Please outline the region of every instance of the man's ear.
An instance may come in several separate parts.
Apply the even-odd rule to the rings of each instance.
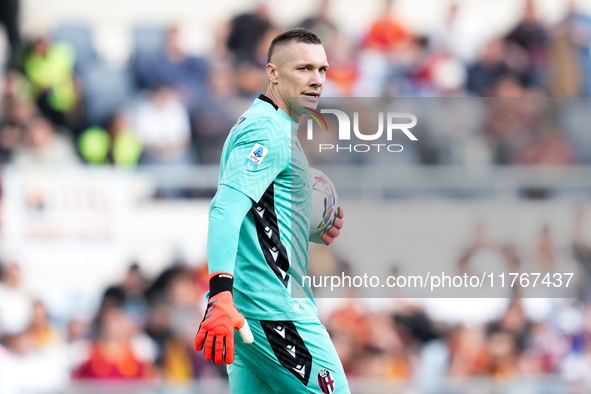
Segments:
[[[274,63],[268,63],[266,67],[266,73],[267,77],[271,84],[276,84],[277,82],[277,68]]]

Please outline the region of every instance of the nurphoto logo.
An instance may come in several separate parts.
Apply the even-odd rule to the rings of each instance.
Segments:
[[[327,122],[322,114],[335,115],[338,126],[338,143],[322,143],[318,145],[319,152],[329,151],[367,152],[388,152],[395,153],[402,152],[404,148],[401,144],[391,143],[395,133],[402,133],[411,141],[419,141],[410,129],[417,125],[417,117],[411,113],[397,112],[377,113],[377,131],[361,130],[359,112],[353,112],[353,123],[348,114],[341,110],[335,109],[322,109],[318,111],[306,107],[305,113],[311,117],[307,122],[307,140],[314,140],[315,123],[322,132],[329,129]],[[351,144],[355,140],[373,143],[365,143]]]

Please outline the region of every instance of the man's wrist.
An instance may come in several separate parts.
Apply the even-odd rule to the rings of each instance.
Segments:
[[[233,284],[233,280],[234,278],[232,274],[225,272],[215,272],[210,274],[209,281],[210,292],[209,293],[209,298],[210,298],[224,291],[230,291],[232,294]]]

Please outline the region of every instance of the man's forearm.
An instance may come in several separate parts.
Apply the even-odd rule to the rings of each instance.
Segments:
[[[209,222],[207,248],[207,254],[209,270],[210,274],[216,272],[227,272],[233,274],[237,250],[240,231],[244,218],[253,204],[252,200],[247,196],[241,192],[228,186],[221,185],[217,195],[215,204],[210,213],[209,218]]]

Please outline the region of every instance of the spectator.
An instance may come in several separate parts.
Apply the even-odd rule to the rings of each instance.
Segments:
[[[195,162],[191,148],[191,131],[188,111],[171,88],[163,86],[153,92],[150,97],[139,104],[134,113],[134,129],[144,149],[140,164],[157,164],[161,165],[182,164],[189,164]]]
[[[336,25],[331,19],[329,13],[331,0],[320,0],[316,13],[301,21],[297,26],[305,28],[314,32],[322,41],[326,49],[328,59],[330,59],[330,71],[327,75],[327,79],[325,83],[324,94],[328,97],[351,96],[359,73],[355,57],[356,43],[347,37],[338,29]]]
[[[371,324],[359,300],[355,299],[347,299],[347,302],[342,305],[332,313],[327,323],[327,328],[331,335],[339,337],[339,343],[342,347],[341,350],[352,354],[342,361],[344,369],[354,375],[359,374],[363,363],[360,356],[365,355],[370,347],[373,340],[371,335],[372,331]]]
[[[465,3],[461,6],[457,1],[453,1],[449,6],[442,24],[434,28],[429,37],[429,44],[432,51],[447,53],[462,62],[464,65],[473,63],[476,59],[480,50],[487,41],[487,32],[482,27],[483,21],[480,13],[469,9],[469,4]]]
[[[265,37],[272,29],[272,24],[269,18],[267,0],[257,0],[258,3],[254,11],[240,14],[234,17],[229,23],[227,30],[226,46],[230,53],[233,61],[236,65],[251,64],[258,67],[264,67],[266,64],[266,54],[261,53],[261,47],[268,48],[268,42],[265,44]]]
[[[256,6],[255,10],[237,15],[225,26],[221,35],[226,47],[222,51],[222,59],[228,55],[236,72],[236,83],[238,94],[252,101],[266,86],[267,82],[264,71],[267,63],[267,49],[274,36],[278,34],[269,17],[269,0],[256,0]]]
[[[430,70],[434,92],[444,97],[466,97],[468,94],[466,90],[467,71],[461,62],[457,59],[451,56],[443,54],[431,60]]]
[[[528,319],[523,309],[522,299],[517,298],[512,300],[505,313],[502,317],[488,324],[487,330],[490,335],[499,332],[503,332],[512,336],[513,347],[520,352],[523,352],[528,349],[531,345],[529,341],[532,335],[532,330],[534,326],[533,322]]]
[[[485,45],[475,63],[468,68],[468,74],[467,87],[470,92],[480,96],[491,96],[493,88],[502,76],[509,74],[511,70],[505,62],[505,45],[503,41],[499,39],[494,39]]]
[[[356,96],[367,97],[379,97],[385,95],[392,96],[413,95],[404,91],[405,83],[409,83],[408,72],[408,57],[412,59],[414,54],[413,39],[406,26],[396,17],[394,7],[394,0],[383,0],[383,7],[379,14],[362,37],[359,51],[356,56],[358,75],[353,92]],[[331,78],[329,72],[326,78]]]
[[[107,124],[106,128],[95,126],[88,128],[82,133],[78,139],[78,149],[81,155],[86,162],[93,165],[106,164],[112,164],[118,166],[133,166],[137,165],[140,159],[143,147],[135,133],[130,129],[125,115],[122,111],[118,111],[110,119]]]
[[[327,56],[330,61],[330,73],[327,73],[327,79],[324,92],[328,96],[342,96],[347,97],[353,95],[354,89],[359,76],[359,72],[356,60],[354,55],[356,49],[353,43],[338,31],[335,31],[331,39],[332,45],[327,47]]]
[[[567,165],[575,163],[575,156],[574,149],[569,142],[554,124],[547,122],[543,122],[540,126],[538,131],[532,135],[531,139],[527,145],[517,154],[515,161],[516,163],[528,165]]]
[[[13,106],[22,102],[32,102],[33,98],[30,84],[26,77],[18,71],[13,70],[6,73],[3,77],[4,81],[2,95],[0,102],[2,105],[0,109],[0,114],[6,116],[10,116],[10,112]]]
[[[584,48],[579,48],[579,54],[582,56],[579,62],[577,58],[577,47],[574,42],[574,16],[570,16],[565,20],[558,24],[554,30],[549,43],[549,64],[550,82],[549,91],[551,96],[556,97],[574,97],[584,94],[585,89],[582,83],[585,78],[584,76],[585,60],[591,63],[591,59],[585,59],[585,50],[588,57],[589,55],[588,44],[583,44]]]
[[[169,303],[172,319],[172,329],[178,335],[188,340],[188,344],[192,349],[194,337],[194,327],[199,324],[201,317],[194,306],[195,300],[198,296],[197,292],[197,288],[194,283],[191,271],[184,269],[180,269],[170,279],[166,288],[166,297]]]
[[[67,383],[69,372],[69,366],[67,353],[64,348],[49,346],[51,335],[42,336],[37,329],[42,318],[38,303],[34,305],[32,298],[24,288],[22,275],[20,267],[15,263],[9,263],[4,268],[0,285],[0,392],[8,394],[58,392],[63,391]],[[54,344],[59,345],[59,339],[56,335]]]
[[[60,166],[77,165],[80,161],[70,140],[64,136],[56,133],[51,123],[47,119],[37,115],[27,122],[25,127],[24,142],[22,145],[15,149],[12,163],[21,167]]]
[[[195,300],[200,299],[205,291],[202,287],[196,286],[191,271],[181,266],[176,265],[162,272],[152,285],[149,291],[150,306],[146,331],[158,345],[157,367],[161,369],[162,376],[171,381],[185,383],[193,377],[212,377],[225,375],[225,371],[214,364],[208,363],[202,353],[196,353],[193,348],[194,332],[194,327],[199,324],[201,316],[196,314]]]
[[[516,75],[511,73],[506,73],[508,74],[501,75],[496,81],[492,88],[490,96],[492,97],[507,98],[523,98],[528,96],[528,90],[525,88],[523,86]]]
[[[414,386],[418,388],[423,393],[436,393],[444,382],[447,372],[449,361],[449,351],[447,343],[441,338],[437,328],[433,322],[423,310],[412,307],[407,310],[398,312],[394,314],[394,320],[403,334],[401,336],[405,339],[409,339],[405,343],[405,347],[410,350],[413,358],[416,356],[417,360],[414,366],[411,379]]]
[[[193,121],[195,138],[194,147],[201,164],[218,164],[222,150],[227,134],[242,113],[250,104],[251,100],[239,97],[236,82],[237,77],[229,61],[221,59],[213,63],[207,82],[208,90],[208,101],[203,107],[194,112]]]
[[[579,10],[575,0],[569,0],[566,18],[555,29],[552,39],[550,62],[550,69],[552,77],[552,95],[557,97],[576,96],[591,97],[591,17]]]
[[[36,114],[36,110],[33,104],[26,101],[15,101],[9,106],[7,115],[2,123],[0,121],[0,162],[7,163],[11,161],[14,152],[22,142],[25,127],[28,120]]]
[[[514,163],[515,154],[527,144],[532,126],[541,114],[531,111],[531,104],[537,102],[533,100],[503,99],[505,100],[487,100],[483,102],[486,107],[486,117],[484,121],[484,135],[493,153],[494,164],[508,165]],[[507,75],[500,79],[495,87],[497,95],[502,93],[502,97],[525,97],[525,91],[513,76]]]
[[[184,103],[192,110],[200,107],[206,104],[208,97],[206,83],[207,77],[209,70],[209,64],[208,60],[202,57],[191,56],[184,51],[181,44],[181,36],[182,32],[178,26],[172,26],[167,32],[166,44],[161,53],[154,58],[152,64],[152,84],[154,87],[161,86],[167,86],[173,88]]]
[[[195,282],[191,271],[187,269],[179,269],[171,276],[166,288],[166,298],[170,315],[170,331],[171,335],[166,342],[165,364],[165,376],[176,381],[187,381],[193,376],[220,376],[219,369],[203,362],[204,358],[201,354],[197,355],[194,351],[194,328],[198,327],[202,318],[195,307],[195,301],[199,296],[199,287],[195,286]]]
[[[33,314],[33,301],[30,294],[24,289],[21,268],[17,263],[10,262],[3,265],[0,286],[0,335],[5,334],[17,334],[25,331],[29,325]]]
[[[103,303],[108,302],[112,303],[121,307],[128,313],[130,318],[135,325],[139,327],[143,326],[147,317],[147,301],[145,295],[147,288],[147,283],[137,263],[133,263],[129,268],[120,284],[111,286],[107,288],[103,296]]]
[[[332,47],[333,40],[338,32],[337,27],[331,19],[329,15],[330,5],[330,0],[321,0],[319,3],[318,8],[315,14],[306,18],[300,22],[297,26],[305,28],[314,32],[328,48]]]
[[[562,305],[561,312],[566,312],[560,317],[565,317],[574,312],[579,320],[575,324],[571,324],[570,330],[566,331],[568,335],[563,335],[565,341],[567,353],[563,352],[557,368],[561,376],[567,383],[577,387],[581,387],[587,390],[591,385],[591,380],[588,372],[591,365],[591,347],[589,346],[591,333],[591,322],[590,307],[589,303],[584,304],[571,302],[571,305]]]
[[[6,163],[10,162],[14,151],[21,142],[23,137],[25,124],[36,114],[36,107],[32,104],[29,92],[30,87],[26,79],[19,73],[15,71],[9,71],[5,77],[5,83],[0,102],[3,106],[0,109],[0,120],[0,163]]]
[[[236,83],[238,94],[246,99],[252,100],[265,87],[264,70],[262,65],[265,61],[261,60],[258,64],[247,62],[243,62],[235,66],[236,72]]]
[[[18,126],[7,122],[0,125],[0,163],[5,164],[11,161],[13,151],[17,147],[21,140],[22,132],[22,128]]]
[[[2,342],[9,354],[3,363],[0,359],[0,378],[1,376],[0,388],[4,389],[8,387],[10,391],[1,391],[6,394],[64,392],[68,384],[69,374],[69,367],[67,351],[62,348],[36,350],[34,334],[27,330],[22,332],[3,336]]]
[[[380,13],[378,18],[372,23],[364,40],[364,47],[371,48],[384,52],[399,51],[403,49],[410,43],[412,36],[407,28],[395,15],[395,0],[383,0],[383,9]]]
[[[133,327],[128,315],[119,307],[108,302],[102,306],[97,319],[97,335],[91,344],[90,355],[87,360],[77,367],[73,374],[76,379],[145,379],[152,375],[150,363],[141,360],[135,352],[132,345]]]
[[[547,88],[547,78],[546,73],[548,65],[548,34],[546,29],[539,20],[533,0],[526,0],[525,5],[523,18],[517,25],[505,38],[508,53],[515,51],[520,52],[512,57],[516,59],[524,58],[518,64],[514,64],[513,67],[517,72],[524,75],[524,80],[525,86]]]
[[[147,318],[144,327],[146,333],[156,345],[156,351],[157,351],[154,365],[158,375],[165,376],[166,363],[167,351],[166,347],[168,339],[172,336],[171,329],[170,313],[165,302],[161,300],[156,301],[154,299],[147,310]]]
[[[515,338],[510,332],[502,331],[499,331],[492,333],[488,341],[489,352],[491,360],[490,373],[493,377],[499,380],[508,380],[514,378],[517,372],[518,352],[516,347]]]
[[[41,112],[55,124],[71,126],[75,124],[73,117],[80,100],[80,94],[77,79],[74,73],[74,67],[76,56],[74,49],[68,44],[63,42],[52,43],[48,36],[40,36],[34,41],[32,49],[24,61],[25,74],[32,84],[34,95]]]
[[[486,376],[490,374],[492,369],[492,361],[483,326],[479,325],[471,326],[458,326],[452,333],[450,339],[450,345],[451,357],[449,369],[449,376],[453,379],[462,381],[475,376]]]
[[[60,331],[50,321],[48,312],[44,304],[40,301],[35,301],[33,305],[33,312],[31,322],[28,330],[32,336],[36,348],[41,349],[56,344],[64,342],[64,339]]]

